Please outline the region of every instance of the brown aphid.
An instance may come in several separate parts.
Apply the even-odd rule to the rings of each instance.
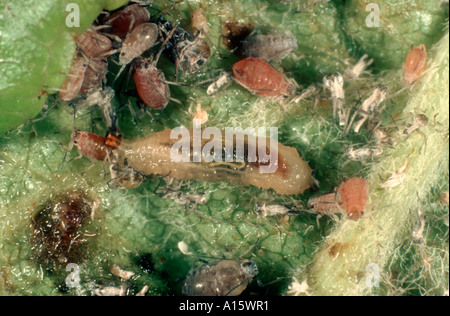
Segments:
[[[410,49],[409,53],[406,59],[405,66],[405,76],[404,80],[407,85],[411,85],[415,83],[419,78],[422,74],[425,68],[427,54],[425,45],[420,45],[420,46]]]
[[[308,201],[308,208],[309,208],[318,213],[329,214],[338,213],[342,207],[342,200],[340,195],[337,191],[332,193],[329,193],[318,196],[311,197]]]
[[[186,278],[184,284],[182,291],[182,294],[188,296],[238,296],[245,290],[247,286],[258,273],[258,270],[255,262],[247,260],[222,260],[208,264],[207,264],[191,271]]]
[[[65,82],[63,84],[60,89],[59,94],[60,99],[64,101],[70,101],[74,99],[78,94],[82,86],[84,80],[87,67],[88,61],[85,57],[80,54],[78,54],[75,58],[74,62],[68,75]]]
[[[90,58],[87,65],[83,80],[82,85],[79,92],[83,95],[87,95],[91,93],[94,89],[98,87],[106,77],[108,70],[108,64],[106,59],[102,58]]]
[[[105,23],[107,25],[111,25],[110,33],[123,38],[130,32],[135,28],[140,25],[149,21],[150,19],[150,15],[149,11],[145,8],[138,4],[131,4],[123,9],[116,12],[111,15]]]
[[[272,35],[258,35],[250,37],[243,41],[238,51],[239,55],[244,58],[253,57],[259,58],[264,60],[267,62],[275,61],[279,61],[285,57],[298,48],[297,41],[296,37],[292,35],[286,35],[274,34]]]
[[[76,37],[76,42],[79,48],[87,57],[92,58],[104,57],[108,57],[108,52],[112,52],[112,44],[111,40],[107,37],[103,35],[92,29],[87,29],[84,33]]]
[[[260,96],[264,96],[274,98],[286,98],[292,96],[295,91],[295,86],[287,82],[285,76],[262,59],[251,57],[238,62],[233,65],[233,73],[240,84],[251,92]]]
[[[233,50],[240,46],[242,41],[243,41],[251,34],[253,30],[253,26],[249,23],[243,23],[235,21],[228,21],[223,24],[223,31],[222,29],[223,37],[223,43],[229,50]]]
[[[87,157],[92,160],[105,161],[113,157],[115,148],[111,148],[106,145],[106,138],[89,132],[76,130],[72,134],[72,144],[76,145],[81,153]],[[69,146],[69,150],[71,149]]]
[[[34,258],[47,269],[52,269],[58,266],[70,263],[80,263],[86,256],[86,240],[83,236],[81,229],[90,217],[93,212],[93,203],[87,199],[83,193],[79,192],[70,192],[52,199],[40,210],[32,217],[32,225],[31,223]]]
[[[132,60],[140,56],[156,44],[158,39],[158,26],[153,23],[143,23],[135,28],[128,34],[123,42],[119,57],[119,65],[125,65],[129,64]]]
[[[134,62],[135,73],[134,74],[134,79],[137,91],[140,98],[144,103],[147,106],[154,109],[164,109],[170,101],[170,90],[167,83],[166,84],[164,73],[155,67],[155,63],[148,59],[140,58]]]
[[[356,220],[360,218],[364,213],[368,197],[368,185],[367,181],[363,178],[354,177],[344,181],[339,188],[339,193],[341,197],[342,201],[342,207],[346,212],[351,219]]]

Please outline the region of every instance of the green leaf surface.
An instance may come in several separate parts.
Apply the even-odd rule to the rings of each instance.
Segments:
[[[38,97],[43,92],[54,93],[61,86],[72,63],[75,51],[74,36],[85,31],[104,8],[116,8],[122,5],[127,1],[66,0],[60,1],[46,0],[42,1],[24,0],[8,0],[0,2],[0,133],[5,132],[35,117],[42,109],[46,101],[46,96]],[[73,11],[65,11],[68,3],[78,4],[80,27],[70,27],[66,26],[66,19]]]

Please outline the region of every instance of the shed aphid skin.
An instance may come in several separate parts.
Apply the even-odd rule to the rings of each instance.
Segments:
[[[345,75],[348,79],[356,79],[360,77],[369,66],[373,63],[373,59],[368,59],[368,55],[364,54],[360,59],[354,66],[347,69]]]
[[[418,80],[422,74],[425,68],[427,53],[425,45],[420,45],[419,47],[411,48],[406,59],[404,70],[405,70],[405,76],[404,80],[406,85],[410,86],[414,84]]]
[[[366,146],[361,148],[355,149],[352,147],[347,148],[345,153],[346,157],[350,160],[364,160],[369,158],[378,157],[383,153],[383,149],[382,146],[372,147]]]
[[[207,95],[211,96],[212,95],[216,94],[219,90],[224,89],[229,85],[232,83],[233,78],[231,73],[226,71],[224,71],[218,78],[218,79],[208,86],[207,91]]]
[[[210,28],[209,27],[208,22],[201,8],[195,10],[190,13],[191,19],[191,26],[194,32],[194,34],[201,33],[205,36],[209,33]]]
[[[211,263],[210,263],[190,271],[185,280],[182,291],[182,294],[186,296],[238,296],[245,290],[247,286],[258,273],[258,269],[255,262],[248,260],[223,260]]]
[[[341,197],[342,201],[342,207],[346,212],[349,218],[353,220],[357,220],[364,214],[368,197],[368,185],[367,181],[363,178],[354,177],[344,181],[339,188],[339,193]]]
[[[397,186],[401,184],[406,178],[406,170],[408,169],[409,165],[409,161],[407,161],[397,172],[393,172],[381,185],[381,187],[386,188],[392,188]]]
[[[140,172],[139,172],[134,168],[127,163],[125,160],[123,166],[119,166],[119,165],[113,162],[110,166],[110,171],[111,179],[108,184],[122,188],[133,189],[137,188],[149,178]]]
[[[336,119],[336,112],[339,117],[339,122],[340,126],[345,126],[348,120],[347,115],[344,109],[345,93],[343,88],[344,84],[344,80],[341,74],[337,73],[332,75],[323,77],[323,81],[324,87],[330,91],[331,93],[333,109],[333,118]]]
[[[358,133],[361,127],[372,114],[374,111],[378,111],[379,105],[387,98],[388,92],[387,88],[383,86],[378,86],[374,91],[371,96],[362,103],[361,108],[358,112],[359,112],[360,119],[356,123],[354,127],[354,132]],[[354,116],[358,115],[356,112]],[[352,120],[353,122],[353,117]]]
[[[428,118],[426,115],[422,114],[418,114],[414,116],[413,123],[410,124],[403,132],[404,135],[409,135],[420,128],[427,125],[428,123]]]
[[[425,228],[425,223],[426,223],[424,211],[423,209],[419,208],[418,211],[418,219],[414,226],[412,234],[412,239],[413,243],[418,244],[422,244],[424,240],[424,236],[423,235]]]
[[[271,157],[278,155],[277,163],[268,157],[264,158],[257,154],[254,162],[248,161],[248,152],[259,152],[258,148],[249,145],[248,139],[242,134],[235,134],[235,140],[222,135],[222,140],[202,138],[198,145],[202,152],[206,150],[205,145],[211,146],[211,141],[218,145],[213,151],[220,150],[223,156],[226,141],[235,145],[238,140],[243,142],[245,150],[244,162],[206,162],[202,157],[200,162],[193,162],[193,159],[178,162],[171,159],[171,151],[178,155],[181,148],[184,152],[188,150],[191,156],[194,155],[193,134],[190,130],[189,144],[185,144],[187,139],[179,139],[179,132],[166,129],[167,130],[132,140],[123,140],[118,150],[121,162],[124,158],[138,171],[148,175],[154,174],[165,175],[181,180],[196,179],[203,181],[228,181],[242,185],[251,185],[266,189],[273,189],[279,193],[289,195],[302,193],[312,185],[312,171],[306,162],[301,159],[297,151],[293,148],[277,143],[278,149],[274,152],[275,142],[265,138],[257,137],[258,147],[266,142],[266,152]],[[262,170],[267,168],[276,169],[273,173],[262,173]]]
[[[123,9],[115,12],[110,16],[105,23],[106,25],[110,25],[109,33],[113,34],[121,38],[125,38],[133,29],[140,25],[149,21],[150,19],[150,14],[148,10],[144,7],[138,4],[132,4],[127,6]]]
[[[300,283],[294,276],[293,278],[293,282],[289,285],[288,289],[289,290],[285,293],[291,296],[298,296],[302,295],[311,296],[310,288],[306,280]]]
[[[244,40],[238,50],[238,54],[244,58],[253,57],[259,58],[264,60],[267,62],[280,61],[298,48],[297,39],[293,35],[287,34],[283,35],[279,34],[274,34],[270,35],[258,35],[250,37]]]
[[[260,215],[264,217],[268,217],[282,215],[298,215],[298,212],[296,212],[296,209],[289,208],[285,206],[281,205],[273,204],[266,205],[266,203],[261,203],[263,204],[257,204],[255,207],[256,212],[260,214]]]
[[[287,98],[293,96],[296,89],[295,85],[287,81],[284,75],[263,60],[258,58],[250,57],[233,64],[233,72],[238,83],[254,94],[272,98]]]

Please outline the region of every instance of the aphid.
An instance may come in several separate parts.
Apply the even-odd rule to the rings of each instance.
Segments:
[[[180,69],[188,74],[196,72],[206,65],[208,59],[211,53],[208,43],[198,34],[194,37],[192,34],[178,26],[166,21],[159,19],[157,22],[163,39],[168,42],[164,46],[165,51],[168,53],[170,59],[175,63],[176,69],[176,77],[179,68]]]
[[[134,63],[135,72],[134,75],[134,79],[139,97],[148,107],[155,109],[164,109],[170,101],[170,91],[163,72],[156,68],[155,63],[150,60],[152,59],[137,58]]]
[[[193,117],[194,120],[198,120],[202,123],[200,124],[205,124],[208,120],[208,115],[207,111],[203,110],[200,103],[198,103],[196,107],[196,111],[194,112],[190,107],[188,111]]]
[[[449,204],[449,192],[448,190],[444,192],[440,199],[443,204],[448,206]]]
[[[210,166],[202,158],[202,162],[186,161],[173,161],[172,155],[179,144],[189,140],[185,139],[179,140],[177,136],[171,137],[172,130],[167,130],[132,140],[123,140],[118,150],[121,161],[125,158],[136,170],[146,175],[156,174],[165,175],[181,180],[196,179],[206,181],[228,181],[242,185],[252,185],[266,189],[272,188],[281,194],[301,194],[312,185],[312,171],[306,162],[301,159],[298,153],[294,148],[285,146],[280,143],[276,143],[278,147],[274,152],[275,141],[265,138],[257,137],[258,147],[266,142],[266,153],[270,153],[269,158],[261,158],[260,149],[254,148],[243,134],[235,134],[236,140],[235,144],[242,141],[246,153],[243,158],[246,167],[239,170],[229,169],[219,162],[218,166]],[[231,140],[230,136],[224,135],[221,140],[214,140],[223,146],[215,149],[224,154],[225,143]],[[188,151],[194,154],[193,135],[191,130],[189,144],[180,148]],[[258,153],[252,163],[249,160],[248,152]],[[202,148],[211,142],[202,138],[200,146]],[[273,173],[265,173],[260,171],[271,167]],[[276,162],[272,157],[278,157]],[[238,164],[243,162],[235,162]]]
[[[140,56],[156,44],[158,39],[158,26],[153,23],[143,23],[138,26],[131,31],[126,37],[123,43],[120,51],[119,60],[119,65],[125,65],[129,64],[132,60]]]
[[[295,86],[287,82],[285,77],[277,70],[263,60],[258,58],[251,57],[246,59],[245,59],[238,62],[233,65],[233,72],[239,84],[241,85],[253,93],[262,96],[277,98],[284,98],[292,96],[295,91]]]
[[[250,37],[243,41],[238,51],[239,55],[244,58],[253,57],[262,59],[266,61],[266,62],[279,61],[285,57],[298,48],[297,43],[297,39],[292,35],[286,35],[275,34],[271,35],[258,35]]]
[[[256,211],[265,217],[271,216],[284,215],[288,215],[295,214],[292,209],[282,205],[270,204],[272,205],[266,205],[266,203],[261,204],[257,204],[256,207]]]
[[[368,197],[368,182],[363,178],[359,178],[355,177],[344,181],[339,188],[339,193],[341,197],[342,201],[342,207],[346,212],[351,219],[356,220],[360,218],[364,213]]]
[[[90,28],[82,34],[76,37],[76,42],[79,50],[89,58],[97,58],[108,57],[108,53],[112,51],[112,44],[111,40],[107,37]]]
[[[318,213],[326,214],[330,214],[339,213],[339,211],[342,207],[342,200],[339,192],[332,192],[334,193],[329,193],[317,196],[311,197],[308,201],[308,208]]]
[[[359,112],[359,116],[361,117],[354,127],[354,131],[358,133],[360,129],[367,119],[371,116],[374,111],[378,110],[378,106],[386,99],[388,92],[386,87],[380,85],[376,88],[371,96],[362,103],[361,108]],[[358,113],[355,113],[355,117],[356,115]]]
[[[374,60],[372,59],[368,59],[368,55],[364,54],[356,64],[352,67],[347,69],[345,74],[347,78],[351,79],[355,79],[359,78],[364,71],[372,64]]]
[[[193,253],[189,251],[189,247],[188,246],[184,241],[179,241],[177,245],[180,251],[185,255],[193,255]]]
[[[106,138],[92,133],[83,131],[75,130],[72,134],[71,138],[72,138],[71,144],[68,149],[71,150],[72,144],[76,145],[80,153],[80,158],[82,154],[83,154],[90,159],[95,160],[104,161],[112,159],[115,154],[115,150],[105,145]]]
[[[120,266],[114,265],[111,269],[111,273],[115,276],[121,278],[122,281],[127,281],[131,279],[135,274],[134,272],[124,270],[119,267]]]
[[[146,181],[147,177],[140,172],[139,172],[132,167],[125,161],[123,166],[119,166],[118,164],[110,164],[110,169],[111,179],[110,184],[119,186],[123,188],[134,189],[138,188],[142,183]]]
[[[106,59],[100,58],[90,58],[88,62],[80,92],[83,95],[88,95],[104,81],[106,77],[108,70],[108,64]]]
[[[78,54],[75,59],[70,71],[65,82],[63,84],[60,89],[59,96],[61,100],[66,101],[70,101],[74,99],[78,94],[82,86],[84,80],[86,69],[88,64],[88,60],[80,54]]]
[[[70,263],[79,263],[86,257],[86,249],[84,248],[86,240],[83,236],[81,229],[94,211],[94,205],[82,192],[69,192],[60,196],[54,197],[40,210],[32,216],[32,230],[33,250],[35,258],[48,269],[54,268],[58,265],[64,265]]]
[[[406,59],[405,66],[405,76],[404,80],[407,85],[411,85],[415,83],[419,78],[422,74],[425,68],[427,54],[425,45],[420,45],[419,47],[411,48]]]
[[[336,113],[338,113],[339,119],[339,123],[341,126],[345,126],[347,121],[347,115],[344,109],[345,94],[343,89],[344,81],[342,75],[338,73],[324,77],[323,80],[324,87],[330,91],[331,93],[333,108],[333,118],[336,119]]]
[[[123,38],[135,28],[140,25],[149,21],[150,19],[150,15],[149,11],[145,8],[138,4],[131,4],[123,9],[112,14],[105,23],[107,25],[112,25],[109,31],[110,33]]]
[[[208,86],[207,90],[207,94],[210,96],[216,93],[221,89],[224,88],[229,85],[232,81],[232,77],[231,73],[227,72],[223,72],[218,78],[218,79]]]
[[[222,29],[223,37],[223,41],[225,45],[229,50],[233,50],[240,46],[242,41],[243,41],[250,35],[253,30],[253,26],[248,23],[243,23],[235,21],[228,21],[223,24],[223,31]]]
[[[162,196],[163,198],[167,198],[173,200],[176,204],[183,205],[188,205],[192,203],[196,204],[195,205],[199,204],[201,205],[206,203],[207,199],[204,195],[192,194],[185,193],[181,191],[169,191]]]
[[[210,263],[190,271],[185,280],[182,291],[182,294],[188,296],[238,296],[245,290],[247,286],[258,273],[258,270],[255,262],[247,260],[223,260],[211,263]]]

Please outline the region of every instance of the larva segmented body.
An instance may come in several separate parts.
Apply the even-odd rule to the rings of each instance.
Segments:
[[[365,210],[368,197],[368,185],[367,181],[363,178],[354,177],[346,180],[340,185],[339,190],[340,195],[342,200],[342,206],[345,210],[348,215],[351,219],[356,220],[360,218],[363,214]]]

